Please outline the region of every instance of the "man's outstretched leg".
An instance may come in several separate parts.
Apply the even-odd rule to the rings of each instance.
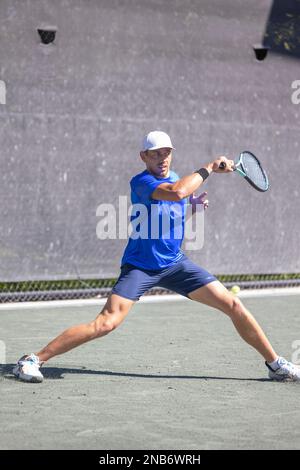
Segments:
[[[189,296],[192,300],[198,301],[220,310],[229,316],[238,332],[243,339],[260,353],[265,358],[265,363],[269,370],[269,378],[280,381],[287,380],[300,381],[300,368],[284,359],[276,354],[269,341],[261,328],[251,313],[245,307],[239,299],[231,294],[219,281],[214,281],[190,293]]]
[[[92,340],[106,335],[112,331],[120,325],[127,315],[135,302],[131,300],[122,297],[115,294],[111,294],[100,314],[90,323],[74,326],[66,330],[38,352],[21,358],[13,370],[15,376],[22,380],[30,382],[41,382],[43,377],[39,369],[40,366],[51,358],[64,353],[80,345]]]

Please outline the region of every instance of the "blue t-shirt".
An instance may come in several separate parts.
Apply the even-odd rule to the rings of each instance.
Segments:
[[[144,269],[153,270],[159,270],[178,262],[184,255],[181,250],[181,246],[184,236],[184,224],[186,208],[186,199],[177,202],[173,201],[157,200],[150,198],[157,186],[163,183],[175,183],[179,178],[175,172],[170,171],[168,178],[157,178],[145,170],[145,171],[133,177],[130,183],[131,187],[131,201],[133,205],[131,219],[132,232],[122,258],[121,265],[128,263]]]

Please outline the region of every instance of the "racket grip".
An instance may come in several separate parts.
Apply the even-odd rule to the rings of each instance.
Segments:
[[[226,164],[223,160],[219,165],[219,169],[223,169],[222,170],[226,168]]]

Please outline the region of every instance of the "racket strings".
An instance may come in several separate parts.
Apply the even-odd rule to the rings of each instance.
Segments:
[[[264,189],[268,183],[267,182],[266,174],[265,173],[259,163],[253,155],[249,153],[245,152],[243,154],[242,161],[242,165],[245,172],[248,178],[255,184],[262,189]]]

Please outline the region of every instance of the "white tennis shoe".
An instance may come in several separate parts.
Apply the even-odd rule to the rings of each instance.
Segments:
[[[269,377],[271,380],[280,381],[300,381],[300,367],[292,363],[287,361],[284,357],[279,357],[277,361],[278,367],[274,371],[266,361],[265,363],[269,370]]]
[[[35,354],[31,353],[30,355],[25,355],[19,359],[16,365],[13,369],[13,374],[19,379],[27,382],[38,383],[43,381],[43,376],[39,369],[41,365],[39,359]]]

